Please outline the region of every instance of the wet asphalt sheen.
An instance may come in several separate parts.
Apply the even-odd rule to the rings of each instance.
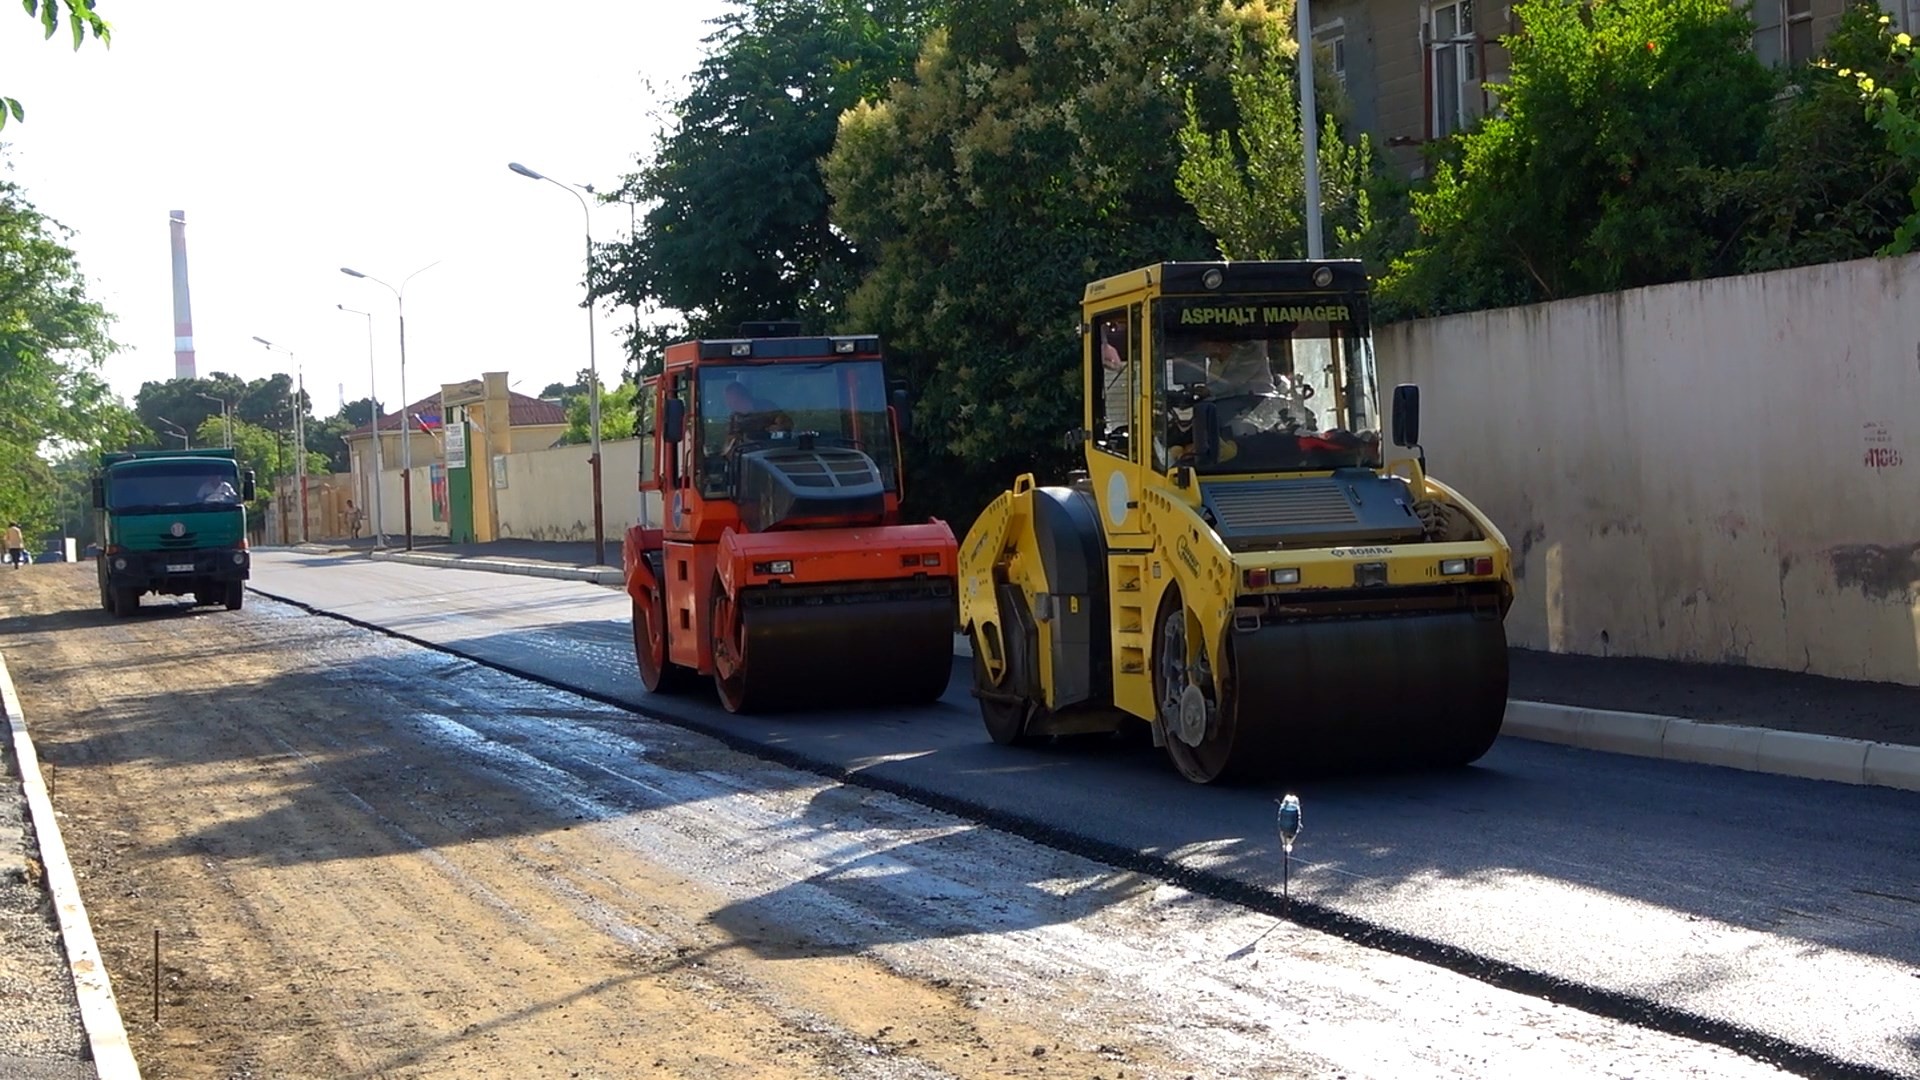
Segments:
[[[1476,766],[1454,773],[1298,780],[1304,828],[1294,850],[1289,887],[1297,920],[1581,1007],[1736,1046],[1808,1073],[1920,1076],[1920,794],[1622,756],[1504,738]],[[688,695],[654,700],[637,681],[626,595],[599,585],[291,553],[259,552],[252,585],[258,592],[364,623],[552,683],[668,717],[800,765],[839,771],[1082,853],[1178,878],[1190,888],[1281,912],[1276,787],[1200,787],[1180,780],[1157,750],[1111,744],[1010,750],[989,742],[958,661],[945,699],[929,709],[730,717],[705,686]]]

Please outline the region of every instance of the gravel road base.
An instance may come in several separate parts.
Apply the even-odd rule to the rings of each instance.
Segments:
[[[64,948],[38,856],[10,738],[0,741],[0,872],[0,1075],[16,1080],[61,1080],[94,1076],[72,981],[63,963]],[[8,729],[0,722],[0,735]]]

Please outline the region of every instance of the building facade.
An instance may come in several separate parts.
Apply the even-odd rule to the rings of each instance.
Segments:
[[[1500,38],[1521,32],[1515,4],[1467,0],[1311,0],[1309,11],[1317,47],[1316,63],[1328,68],[1343,89],[1347,122],[1372,138],[1383,156],[1411,178],[1423,175],[1422,146],[1464,129],[1496,107],[1490,86],[1504,81],[1511,65]],[[1847,0],[1753,0],[1753,50],[1765,62],[1776,65],[1805,63],[1815,56],[1847,8]],[[1896,25],[1910,31],[1920,26],[1920,0],[1880,0]]]

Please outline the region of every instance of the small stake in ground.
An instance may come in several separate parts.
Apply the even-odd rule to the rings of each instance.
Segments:
[[[152,1009],[154,1022],[159,1022],[160,1006],[160,931],[157,926],[153,931],[153,994]]]
[[[1279,830],[1283,851],[1283,899],[1290,905],[1290,854],[1302,823],[1300,802],[1296,795],[1288,794],[1279,803]]]

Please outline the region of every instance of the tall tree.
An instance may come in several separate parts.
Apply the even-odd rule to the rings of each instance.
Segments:
[[[109,338],[110,315],[89,297],[74,253],[62,242],[73,233],[39,213],[14,183],[0,180],[0,513],[34,531],[49,529],[55,519],[56,482],[44,456],[122,445],[136,435],[137,421],[99,376],[99,364],[119,347]]]
[[[1235,260],[1306,258],[1304,137],[1296,88],[1299,71],[1295,49],[1278,40],[1283,28],[1273,25],[1264,61],[1235,72],[1229,79],[1240,120],[1238,130],[1211,132],[1204,125],[1191,91],[1187,103],[1187,125],[1179,135],[1185,158],[1179,169],[1177,187],[1216,238],[1222,257]],[[1325,250],[1336,257],[1365,257],[1368,241],[1376,230],[1368,188],[1377,171],[1369,137],[1362,133],[1353,145],[1345,141],[1337,115],[1338,85],[1322,63],[1314,71],[1319,128],[1318,160]]]
[[[98,4],[92,0],[22,0],[26,13],[41,23],[45,39],[51,39],[58,30],[62,5],[66,9],[73,47],[76,52],[83,43],[88,30],[104,45],[111,48],[111,26],[94,11]],[[16,121],[25,121],[24,107],[20,101],[10,96],[0,96],[0,128],[4,127],[10,117]]]
[[[601,246],[593,292],[625,304],[676,309],[685,317],[685,327],[643,331],[630,344],[630,358],[643,375],[657,369],[659,345],[675,336],[732,333],[742,320],[797,316],[817,331],[836,320],[842,299],[866,268],[860,254],[829,222],[829,199],[817,164],[833,147],[840,114],[910,73],[920,41],[948,5],[942,0],[742,0],[740,9],[721,18],[670,131],[663,132],[650,160],[624,180],[616,197],[647,207],[630,241]]]
[[[1060,439],[1080,419],[1079,350],[1073,333],[1086,280],[1160,260],[1214,257],[1214,243],[1176,189],[1188,88],[1207,126],[1226,126],[1235,118],[1228,80],[1242,43],[1251,62],[1260,61],[1268,26],[1287,24],[1289,9],[1260,0],[1220,3],[1205,0],[985,0],[956,8],[948,28],[930,36],[911,82],[902,82],[885,102],[859,105],[842,119],[841,134],[824,168],[837,225],[877,261],[850,301],[847,325],[883,333],[916,390],[917,435],[908,446],[914,505],[964,523],[1020,469],[1056,470],[1072,460]]]
[[[293,377],[283,373],[248,381],[227,373],[214,372],[205,377],[145,382],[135,397],[135,409],[150,434],[144,445],[155,448],[178,445],[178,440],[164,435],[172,428],[197,433],[207,416],[220,417],[223,400],[235,420],[275,431],[292,433],[297,408],[304,411],[310,446],[317,426],[311,410],[311,395],[295,394]]]
[[[1508,83],[1492,87],[1504,110],[1453,141],[1453,152],[1438,163],[1431,187],[1413,197],[1423,241],[1387,274],[1381,291],[1419,316],[1525,303],[1703,277],[1729,269],[1726,239],[1738,229],[1736,208],[1710,213],[1719,174],[1754,160],[1766,131],[1778,81],[1748,46],[1754,27],[1744,11],[1721,0],[1624,0],[1591,6],[1554,0],[1526,0],[1516,8],[1526,32],[1504,39],[1512,58]]]

